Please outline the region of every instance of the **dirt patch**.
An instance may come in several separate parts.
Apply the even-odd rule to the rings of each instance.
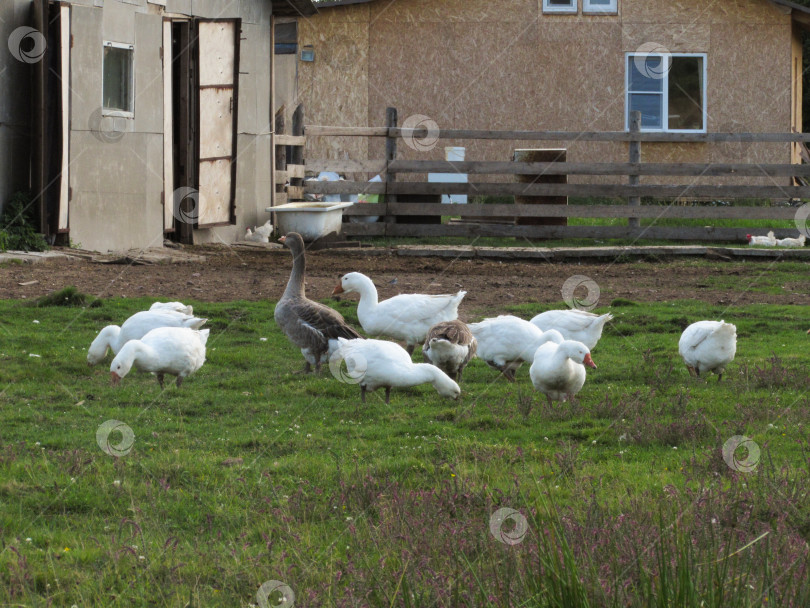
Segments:
[[[810,273],[791,275],[779,272],[773,262],[719,262],[713,265],[678,259],[655,264],[637,263],[568,263],[540,261],[502,261],[475,259],[420,258],[399,256],[392,250],[327,250],[308,254],[308,296],[318,299],[329,297],[341,274],[358,270],[373,277],[382,298],[408,292],[443,293],[466,289],[465,309],[468,314],[484,310],[502,310],[505,305],[523,302],[549,303],[562,301],[561,286],[572,275],[585,275],[597,283],[601,291],[600,307],[617,298],[625,298],[640,302],[694,298],[712,304],[746,304],[751,303],[810,304]],[[278,299],[283,291],[291,268],[289,251],[241,250],[196,247],[190,250],[206,257],[204,262],[143,265],[104,265],[81,259],[50,259],[34,264],[0,264],[0,299],[31,299],[70,285],[98,297],[150,297],[167,299],[215,301]],[[772,284],[775,271],[785,275],[781,288]],[[766,276],[772,289],[761,291]]]

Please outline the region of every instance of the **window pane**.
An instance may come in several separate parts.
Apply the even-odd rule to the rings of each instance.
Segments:
[[[129,112],[133,112],[131,91],[133,50],[129,49],[105,46],[103,62],[103,108]]]
[[[547,4],[552,7],[572,7],[575,0],[547,0]]]
[[[666,57],[654,56],[635,55],[633,56],[628,56],[629,86],[629,90],[634,92],[639,91],[662,92],[665,73]]]
[[[663,128],[662,119],[663,94],[631,94],[629,97],[629,112],[640,111],[642,115],[641,124],[642,129],[659,129]]]
[[[668,89],[669,97],[669,130],[700,130],[704,129],[703,118],[703,57],[673,57],[669,77]]]

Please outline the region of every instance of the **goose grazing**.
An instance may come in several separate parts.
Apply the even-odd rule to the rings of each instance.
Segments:
[[[566,340],[573,340],[581,342],[590,349],[594,348],[601,337],[604,325],[614,317],[610,313],[599,315],[589,312],[576,309],[568,310],[553,310],[541,313],[532,318],[530,322],[544,331],[552,329],[559,331]]]
[[[477,349],[477,341],[466,324],[458,320],[453,320],[439,323],[430,328],[423,344],[422,351],[426,362],[431,363],[443,371],[453,380],[460,382],[464,369],[475,354]]]
[[[306,269],[305,250],[303,239],[298,233],[291,232],[278,240],[289,248],[293,256],[293,268],[285,292],[275,307],[274,319],[291,342],[300,349],[306,361],[304,373],[310,372],[313,365],[319,373],[321,364],[328,361],[329,357],[338,347],[337,338],[353,339],[362,338],[359,333],[346,323],[342,315],[331,308],[308,299],[305,294],[304,278]]]
[[[437,367],[426,363],[413,364],[410,354],[399,345],[393,342],[372,339],[350,340],[339,338],[340,347],[332,356],[329,367],[335,370],[339,369],[341,360],[345,361],[348,374],[346,382],[359,384],[361,389],[361,401],[365,403],[366,393],[384,386],[386,405],[390,400],[390,392],[392,387],[410,387],[426,383],[431,383],[441,396],[457,399],[460,395],[460,386]],[[336,371],[335,376],[339,377],[340,373]]]
[[[515,381],[515,372],[524,361],[533,362],[535,352],[539,346],[548,342],[562,342],[564,339],[560,332],[553,330],[543,331],[532,323],[511,315],[502,315],[495,318],[488,318],[478,323],[470,324],[469,329],[477,341],[477,356],[499,371],[511,382]]]
[[[116,387],[134,366],[140,370],[156,374],[160,387],[164,388],[164,374],[176,375],[176,386],[180,387],[183,379],[198,370],[204,364],[206,351],[205,347],[210,329],[198,330],[174,327],[162,327],[150,331],[139,340],[131,340],[124,345],[111,363],[111,384]]]
[[[366,333],[373,336],[383,335],[406,342],[407,353],[412,354],[416,344],[423,343],[431,327],[439,322],[455,320],[458,316],[458,308],[466,292],[462,290],[453,295],[401,294],[378,303],[378,292],[370,278],[358,272],[352,272],[343,276],[331,295],[352,292],[357,292],[360,296],[357,311],[360,323]]]
[[[736,353],[736,327],[723,321],[712,321],[704,320],[692,324],[685,329],[679,341],[679,351],[691,375],[699,376],[704,372],[713,372],[717,374],[720,382],[725,368],[734,358]]]
[[[182,314],[191,315],[193,314],[193,307],[190,305],[185,305],[180,302],[154,302],[150,307],[150,311],[162,310],[164,311],[177,312]]]
[[[535,389],[545,394],[550,405],[555,401],[571,400],[581,389],[585,383],[586,373],[585,366],[597,368],[586,345],[578,341],[566,340],[559,344],[549,342],[539,347],[536,352],[530,370],[530,376]]]
[[[153,329],[164,327],[198,329],[208,320],[204,318],[198,318],[170,310],[157,309],[139,312],[131,316],[120,326],[111,325],[104,327],[88,348],[87,360],[90,365],[95,365],[102,361],[106,355],[108,349],[112,350],[115,356],[128,341],[140,339]]]

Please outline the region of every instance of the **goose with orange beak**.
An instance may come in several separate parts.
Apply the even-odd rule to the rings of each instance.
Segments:
[[[589,350],[582,342],[566,340],[559,344],[548,341],[536,350],[530,372],[530,376],[535,389],[545,394],[550,405],[555,401],[562,401],[571,400],[583,388],[586,378],[585,366],[597,369]]]

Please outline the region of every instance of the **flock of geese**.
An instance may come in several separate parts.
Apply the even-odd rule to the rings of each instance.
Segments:
[[[545,395],[549,403],[572,399],[585,385],[586,367],[597,368],[591,354],[612,314],[599,315],[575,309],[546,311],[528,321],[506,314],[468,325],[458,320],[458,310],[466,292],[442,295],[402,294],[380,302],[372,279],[355,271],[342,276],[332,295],[358,292],[357,318],[369,339],[359,334],[336,310],[305,297],[306,255],[302,236],[292,232],[278,239],[293,253],[293,268],[285,290],[274,311],[274,320],[305,359],[304,372],[318,371],[327,364],[336,376],[359,386],[364,404],[367,393],[383,387],[388,404],[391,389],[430,383],[441,396],[458,399],[464,367],[476,356],[514,382],[517,369],[525,362],[530,364],[529,376],[536,390]],[[199,329],[207,320],[193,316],[193,308],[178,302],[156,303],[149,310],[136,313],[119,326],[104,327],[88,348],[88,364],[98,364],[112,350],[111,383],[116,386],[133,367],[155,374],[162,388],[165,374],[176,376],[176,386],[203,365],[209,329]],[[678,349],[692,375],[712,372],[719,378],[736,353],[736,327],[722,321],[700,321],[685,328]],[[414,363],[411,356],[417,344],[421,344],[425,363]],[[405,348],[395,342],[373,338],[383,336],[404,342]]]

